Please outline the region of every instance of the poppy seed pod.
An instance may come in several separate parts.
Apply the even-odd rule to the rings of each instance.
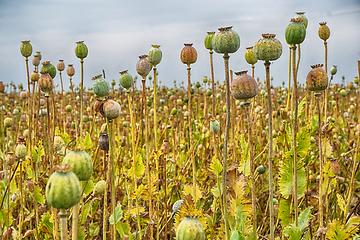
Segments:
[[[136,70],[139,75],[143,78],[147,78],[146,77],[149,73],[151,69],[151,67],[150,63],[147,58],[149,56],[145,55],[142,55],[138,57],[140,58],[136,65]]]
[[[49,74],[52,78],[53,79],[55,78],[56,74],[56,69],[54,65],[49,62],[51,61],[46,61],[42,63],[43,66],[41,67],[40,72],[47,72],[45,71],[49,72]]]
[[[40,63],[40,58],[37,56],[35,54],[32,60],[33,67],[34,66],[38,66]]]
[[[100,135],[100,137],[98,141],[99,148],[104,151],[107,152],[109,151],[109,137],[107,132],[101,132]]]
[[[25,158],[26,154],[27,154],[27,150],[25,145],[26,143],[25,139],[23,137],[19,137],[17,143],[17,145],[15,149],[15,155],[16,157],[21,159]]]
[[[101,110],[102,115],[110,120],[117,118],[120,115],[121,109],[120,105],[117,102],[110,99],[107,99],[103,104]]]
[[[60,71],[60,72],[64,70],[65,68],[64,60],[59,60],[59,62],[57,64],[57,70]]]
[[[306,33],[306,29],[304,25],[303,23],[302,25],[303,19],[299,18],[292,18],[290,23],[289,24],[286,28],[285,33],[285,38],[287,43],[291,45],[297,44],[301,44],[305,39]]]
[[[321,91],[326,89],[328,85],[328,77],[324,69],[322,68],[323,64],[317,64],[311,66],[312,70],[307,74],[306,80],[306,84],[307,86],[310,91]]]
[[[275,38],[276,34],[272,34],[266,33],[268,34],[262,34],[263,38],[258,40],[255,44],[254,47],[254,56],[259,60],[268,61],[272,61],[276,60],[281,56],[282,52],[282,45],[280,41]]]
[[[80,41],[76,42],[75,54],[77,58],[81,59],[82,60],[87,57],[88,53],[88,49],[86,45],[85,46],[84,41]]]
[[[160,48],[160,45],[150,45],[153,47],[149,50],[148,55],[148,61],[155,67],[161,62],[162,58],[162,51],[158,48]]]
[[[196,62],[197,58],[197,53],[196,49],[192,46],[194,44],[190,43],[184,43],[185,47],[181,50],[180,57],[182,63],[188,65],[189,67],[191,63],[192,64]]]
[[[40,71],[41,75],[39,78],[38,82],[40,90],[46,95],[44,96],[49,96],[49,95],[53,88],[53,80],[51,76],[50,77],[49,72],[45,71],[47,72],[41,72]]]
[[[318,30],[318,34],[319,38],[323,40],[323,41],[327,41],[327,40],[330,36],[330,30],[326,24],[328,23],[326,22],[320,22],[319,24],[320,26]]]
[[[70,149],[70,150],[63,159],[62,163],[64,164],[68,164],[73,167],[73,171],[76,175],[80,181],[85,181],[90,178],[93,170],[92,159],[90,155],[85,151],[85,147],[77,147]]]
[[[74,69],[73,64],[68,64],[67,73],[68,76],[70,77],[74,76],[75,72],[75,67]]]
[[[13,152],[8,152],[6,156],[6,163],[11,166],[15,163],[15,157]]]
[[[31,73],[30,78],[32,82],[37,82],[40,76],[38,72],[36,71],[35,71]]]
[[[214,35],[212,39],[212,46],[215,52],[218,53],[227,54],[236,52],[239,49],[240,45],[240,38],[238,34],[233,30],[232,31],[232,26],[229,27],[219,28],[219,32]]]
[[[105,97],[109,94],[110,90],[110,86],[108,82],[107,82],[105,78],[103,78],[102,74],[101,74],[92,78],[93,82],[93,85],[92,85],[94,93],[99,97]]]
[[[306,30],[308,25],[308,20],[304,14],[306,13],[304,12],[296,12],[296,16],[295,14],[294,18],[299,18],[303,20],[302,22],[305,27]]]
[[[196,215],[195,216],[190,214],[189,215],[185,215],[185,218],[181,221],[176,230],[176,239],[179,240],[191,240],[189,239],[204,240],[205,238],[205,231],[202,224],[201,223]]]
[[[38,57],[41,62],[42,57],[41,52],[37,51],[34,55],[34,57]]]
[[[258,59],[254,56],[253,46],[249,47],[247,47],[245,53],[245,59],[247,63],[252,65],[257,63]]]
[[[204,42],[205,48],[211,51],[212,51],[213,47],[212,46],[212,41],[213,37],[215,34],[215,32],[207,32],[207,36],[205,37]]]
[[[233,80],[231,84],[231,92],[234,98],[239,100],[242,99],[248,100],[246,99],[252,98],[256,96],[258,92],[258,87],[255,79],[251,76],[247,74],[247,69],[246,71],[236,72],[236,76]]]
[[[119,79],[120,85],[124,88],[128,90],[133,84],[133,78],[128,72],[128,70],[123,70],[125,71],[120,72],[120,76]]]
[[[20,47],[20,51],[23,57],[28,58],[30,55],[31,57],[32,51],[32,45],[30,44],[30,40],[26,41],[21,41],[22,43]]]

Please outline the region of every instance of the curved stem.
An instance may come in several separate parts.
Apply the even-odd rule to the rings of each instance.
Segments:
[[[227,158],[228,142],[229,138],[230,122],[230,97],[229,64],[229,60],[230,56],[228,54],[224,54],[225,75],[226,87],[226,123],[224,140],[223,155],[223,177],[222,181],[223,191],[223,205],[224,219],[225,227],[226,239],[228,240],[230,239],[229,226],[228,218],[227,203],[227,192],[226,185],[227,163]]]
[[[269,130],[269,155],[268,159],[269,173],[269,200],[270,220],[270,240],[274,240],[274,211],[273,198],[274,184],[273,179],[272,158],[273,143],[272,126],[272,99],[270,83],[270,62],[266,61],[265,60],[264,66],[265,64],[266,74],[266,81],[268,96],[268,112],[269,116],[268,120]]]

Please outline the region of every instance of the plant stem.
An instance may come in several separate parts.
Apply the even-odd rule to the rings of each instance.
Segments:
[[[34,194],[32,192],[33,203],[34,207],[33,205],[34,210],[35,222],[35,223],[36,239],[39,240],[40,240],[38,230],[38,226],[37,224],[38,220],[37,209],[37,205]]]
[[[60,70],[59,73],[61,84],[61,107],[64,112],[65,107],[64,106],[64,99],[63,92],[64,92],[63,88],[62,73]],[[67,119],[63,118],[63,129],[64,133],[66,128],[65,127],[66,120]]]
[[[32,120],[33,117],[31,112],[32,106],[30,87],[30,78],[28,62],[28,58],[27,56],[25,60],[26,64],[27,77],[28,89],[28,98],[29,120],[28,124],[29,134],[29,139],[28,137],[29,145],[29,149],[28,149],[31,154],[32,151],[32,144],[31,129],[31,125],[33,121]]]
[[[131,122],[131,129],[132,135],[131,133],[132,144],[133,166],[134,176],[133,174],[134,180],[134,191],[136,194],[137,190],[137,184],[136,167],[136,163],[135,136],[135,125],[132,108],[132,102],[130,96],[130,92],[127,92],[128,98],[129,107],[129,111]],[[135,197],[135,201],[137,217],[138,230],[139,234],[139,238],[140,240],[142,239],[141,228],[140,216],[138,203],[138,199],[139,198]],[[154,114],[156,115],[156,111]]]
[[[149,135],[148,120],[148,112],[146,104],[145,106],[146,100],[146,87],[145,85],[146,81],[146,77],[142,78],[142,99],[145,111],[145,135],[146,141],[145,139],[146,155],[146,167],[148,179],[149,197],[149,220],[151,223],[153,215],[152,196],[152,181],[150,173],[150,163],[149,148],[149,144],[147,144],[147,140]],[[153,225],[154,224],[150,223],[150,239],[152,240],[153,238]]]
[[[81,75],[80,92],[80,122],[79,126],[80,130],[80,140],[82,136],[82,124],[83,108],[83,61],[84,63],[83,59],[80,60],[81,66]],[[76,135],[78,135],[78,132],[76,132]]]
[[[249,133],[248,137],[250,153],[249,159],[250,163],[250,169],[251,189],[252,205],[253,225],[253,239],[257,239],[257,224],[256,203],[255,182],[254,172],[255,174],[255,167],[253,155],[253,143],[252,122],[252,118],[251,113],[250,102],[246,102],[245,105],[247,107],[248,113],[248,133]]]
[[[269,116],[268,120],[269,130],[269,155],[268,159],[269,173],[269,200],[270,222],[270,240],[274,240],[274,209],[273,200],[274,182],[273,178],[272,159],[273,142],[272,127],[272,101],[270,82],[270,63],[269,61],[265,61],[264,66],[265,64],[266,74],[266,81],[268,96],[268,112]]]
[[[209,53],[210,55],[210,65],[211,71],[212,87],[212,117],[215,117],[215,107],[216,103],[215,84],[214,74],[213,61],[213,52],[211,49]],[[215,133],[212,134],[215,136]]]
[[[103,214],[103,240],[107,240],[106,236],[107,228],[107,198],[109,186],[109,182],[111,178],[110,175],[110,161],[108,161],[108,166],[107,166],[105,186],[103,208],[104,209]],[[108,156],[108,152],[105,153],[104,161],[105,163]]]
[[[293,196],[294,200],[295,220],[295,226],[298,227],[298,193],[297,184],[298,186],[297,179],[297,170],[298,166],[297,161],[297,146],[298,116],[298,106],[297,85],[297,73],[295,65],[296,59],[296,45],[292,45],[292,51],[293,57],[292,55],[293,73],[293,106],[294,114],[293,135],[293,175],[294,173],[293,180]]]
[[[20,207],[19,224],[19,239],[23,239],[21,238],[22,232],[22,228],[21,226],[23,218],[23,199],[25,199],[24,195],[23,194],[22,174],[22,159],[18,160],[20,161],[20,177],[19,181],[20,185]]]
[[[254,79],[254,74],[255,66],[256,65],[252,64],[252,76]]]
[[[67,214],[65,209],[60,209],[60,215],[59,213],[60,222],[61,236],[61,240],[66,240],[68,239],[67,234]],[[56,237],[55,239],[57,239]]]
[[[323,193],[322,189],[323,181],[323,158],[322,154],[321,127],[321,116],[320,99],[321,93],[315,93],[315,97],[317,98],[318,116],[318,125],[319,143],[319,147],[318,145],[319,151],[319,161],[320,169],[319,192],[319,228],[323,228],[324,227],[323,214],[323,201],[322,197]]]
[[[223,155],[223,177],[222,181],[223,189],[223,207],[225,228],[226,238],[228,240],[230,239],[229,226],[228,218],[227,203],[227,195],[226,182],[227,166],[228,142],[229,138],[230,122],[230,97],[229,64],[229,60],[230,56],[228,54],[224,54],[223,58],[224,58],[225,71],[226,91],[226,123],[224,140]]]
[[[292,51],[291,50],[291,46],[289,46],[289,69],[288,84],[288,92],[287,107],[287,113],[289,110],[290,103],[291,87],[291,65],[292,67],[291,62],[291,55]]]
[[[72,220],[72,240],[77,240],[78,226],[78,218],[79,212],[78,214],[79,203],[76,203],[72,208],[73,219]]]
[[[156,111],[157,103],[157,98],[156,100],[157,93],[157,89],[156,76],[157,78],[156,71],[156,66],[153,67],[154,79],[154,112],[154,143],[155,149],[157,152],[158,148],[157,129],[157,109]],[[158,168],[158,159],[157,162],[157,170]],[[158,169],[157,171],[157,176],[158,174]]]

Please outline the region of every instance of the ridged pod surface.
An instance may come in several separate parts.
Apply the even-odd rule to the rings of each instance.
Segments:
[[[75,69],[72,64],[68,64],[68,67],[66,71],[67,71],[67,75],[70,77],[74,76],[75,72]]]
[[[39,58],[40,61],[42,58],[41,52],[37,51],[34,55],[35,58],[35,56]]]
[[[197,59],[197,53],[196,49],[192,46],[194,44],[190,43],[184,43],[185,47],[181,50],[180,57],[180,59],[183,64],[187,64],[189,66],[191,64],[195,63]]]
[[[46,61],[42,63],[43,66],[41,67],[40,72],[47,72],[45,71],[49,72],[49,75],[54,79],[56,75],[56,71],[57,71],[55,66],[54,65],[49,62],[51,61]]]
[[[76,57],[82,60],[87,57],[88,53],[88,49],[86,45],[85,46],[84,41],[78,41],[77,43],[76,41],[75,53]]]
[[[262,34],[263,39],[260,39],[255,43],[254,48],[254,56],[259,60],[268,61],[272,61],[276,60],[281,56],[282,52],[282,47],[281,42],[277,39],[275,38],[276,34],[272,34],[266,33],[268,34]]]
[[[143,78],[145,78],[149,73],[151,69],[151,67],[150,63],[147,58],[149,56],[147,55],[142,55],[138,57],[140,58],[136,64],[136,70],[139,75]]]
[[[57,64],[57,70],[60,71],[60,72],[64,70],[65,68],[64,60],[59,60],[59,62]]]
[[[114,100],[108,99],[103,103],[101,111],[102,115],[110,120],[117,118],[120,114],[121,110],[120,104]]]
[[[220,125],[219,121],[215,118],[214,118],[210,120],[210,128],[213,133],[217,134],[220,130]]]
[[[95,94],[99,97],[104,97],[108,95],[110,90],[110,86],[108,82],[107,82],[105,78],[103,78],[101,74],[92,78],[93,82],[93,83],[92,87]]]
[[[230,87],[231,91],[232,94],[234,98],[239,100],[252,98],[256,96],[258,92],[258,87],[255,79],[251,76],[247,74],[247,71],[242,71],[240,72],[235,72],[236,76],[233,80]]]
[[[303,20],[303,22],[302,22],[305,27],[306,30],[308,25],[308,20],[306,16],[305,15],[304,16],[305,12],[296,12],[296,16],[295,14],[294,18],[298,18]]]
[[[123,70],[125,71],[120,72],[120,75],[119,80],[120,84],[123,88],[128,89],[133,85],[133,78],[128,72],[128,70]]]
[[[204,40],[204,44],[206,49],[211,50],[213,49],[212,44],[212,40],[215,33],[216,32],[207,32],[207,35]]]
[[[51,175],[47,183],[45,190],[45,194],[48,205],[54,207],[58,209],[66,209],[70,208],[76,204],[80,200],[81,190],[81,184],[79,180],[75,174],[71,171],[72,167],[69,165],[56,165],[54,168],[55,172]]]
[[[74,148],[69,151],[63,159],[62,164],[67,164],[73,167],[73,171],[80,181],[85,181],[91,177],[92,171],[93,169],[91,156],[87,153],[83,147],[77,147],[79,148]]]
[[[32,50],[32,45],[30,44],[30,40],[26,41],[22,41],[22,43],[20,47],[20,51],[23,57],[27,58],[27,57],[31,56],[32,52],[33,48]]]
[[[219,28],[219,32],[214,35],[212,39],[212,46],[215,52],[218,53],[227,54],[236,52],[239,49],[240,45],[240,38],[238,34],[234,31],[232,30],[232,26],[229,27]]]
[[[158,48],[160,48],[160,45],[150,45],[153,47],[149,50],[148,55],[148,61],[152,64],[150,65],[155,66],[157,65],[161,62],[162,58],[162,51]]]
[[[307,74],[306,80],[306,84],[309,90],[312,91],[321,91],[326,89],[328,85],[328,77],[324,69],[322,68],[323,64],[318,64],[311,66],[312,70]]]
[[[198,218],[186,216],[180,223],[176,230],[176,239],[179,240],[204,240],[205,238],[205,232],[203,227],[201,223],[198,219]]]
[[[245,53],[245,59],[247,63],[252,65],[257,63],[258,59],[254,56],[253,46],[249,47],[247,47]]]
[[[25,145],[23,144],[25,143],[21,143],[17,144],[17,145],[15,149],[15,155],[16,157],[21,159],[25,158],[26,154],[27,154],[27,150]]]
[[[319,24],[320,26],[318,30],[318,34],[319,38],[323,40],[324,41],[326,41],[330,36],[330,30],[326,24],[328,23],[324,22],[320,22]]]
[[[38,84],[40,89],[45,95],[49,95],[53,88],[53,80],[51,76],[50,76],[48,71],[44,71],[46,72],[40,72],[41,75],[40,76],[38,80]]]
[[[303,23],[302,25],[303,20],[300,18],[292,18],[290,23],[289,24],[286,28],[285,33],[285,38],[287,43],[291,45],[296,44],[300,44],[305,40],[306,34],[306,29],[304,25]]]

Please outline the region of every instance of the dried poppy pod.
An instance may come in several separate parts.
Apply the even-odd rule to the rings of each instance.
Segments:
[[[59,62],[57,64],[57,70],[61,72],[64,71],[65,67],[64,60],[59,60]]]
[[[197,61],[197,53],[196,49],[192,46],[194,44],[192,43],[184,43],[185,47],[181,50],[180,57],[181,62],[189,67],[189,66]]]
[[[74,69],[73,64],[68,64],[67,73],[68,76],[70,77],[74,76],[75,72],[75,67]]]
[[[34,55],[33,60],[32,58],[32,62],[33,66],[38,66],[39,65],[41,60],[38,56]]]
[[[93,106],[93,109],[95,112],[99,112],[102,107],[103,101],[100,99],[96,99],[96,100]]]
[[[321,91],[326,89],[328,85],[328,77],[324,69],[322,68],[323,64],[317,64],[311,66],[312,69],[308,74],[306,78],[306,84],[309,90],[314,91]]]
[[[139,75],[144,79],[146,78],[146,77],[149,73],[151,69],[151,67],[150,63],[147,58],[149,56],[147,55],[142,55],[138,57],[140,58],[139,60],[136,64],[136,70]]]
[[[256,96],[258,92],[258,87],[255,79],[249,75],[247,73],[247,69],[246,71],[236,72],[235,71],[236,76],[233,80],[230,87],[231,91],[232,94],[234,98],[239,100],[244,99],[245,101],[250,98],[252,98]]]
[[[99,148],[104,151],[107,152],[109,151],[109,137],[107,132],[101,132],[100,135],[98,142]]]
[[[326,22],[320,22],[319,24],[320,26],[318,30],[318,32],[319,38],[323,40],[323,41],[327,41],[327,40],[330,36],[330,30],[326,24],[328,23]]]
[[[51,76],[50,76],[48,71],[44,71],[46,72],[41,72],[40,71],[41,75],[39,78],[38,82],[40,90],[44,93],[46,97],[48,97],[53,88],[53,80]]]
[[[15,159],[14,152],[8,152],[6,156],[6,163],[11,166],[15,163]]]

